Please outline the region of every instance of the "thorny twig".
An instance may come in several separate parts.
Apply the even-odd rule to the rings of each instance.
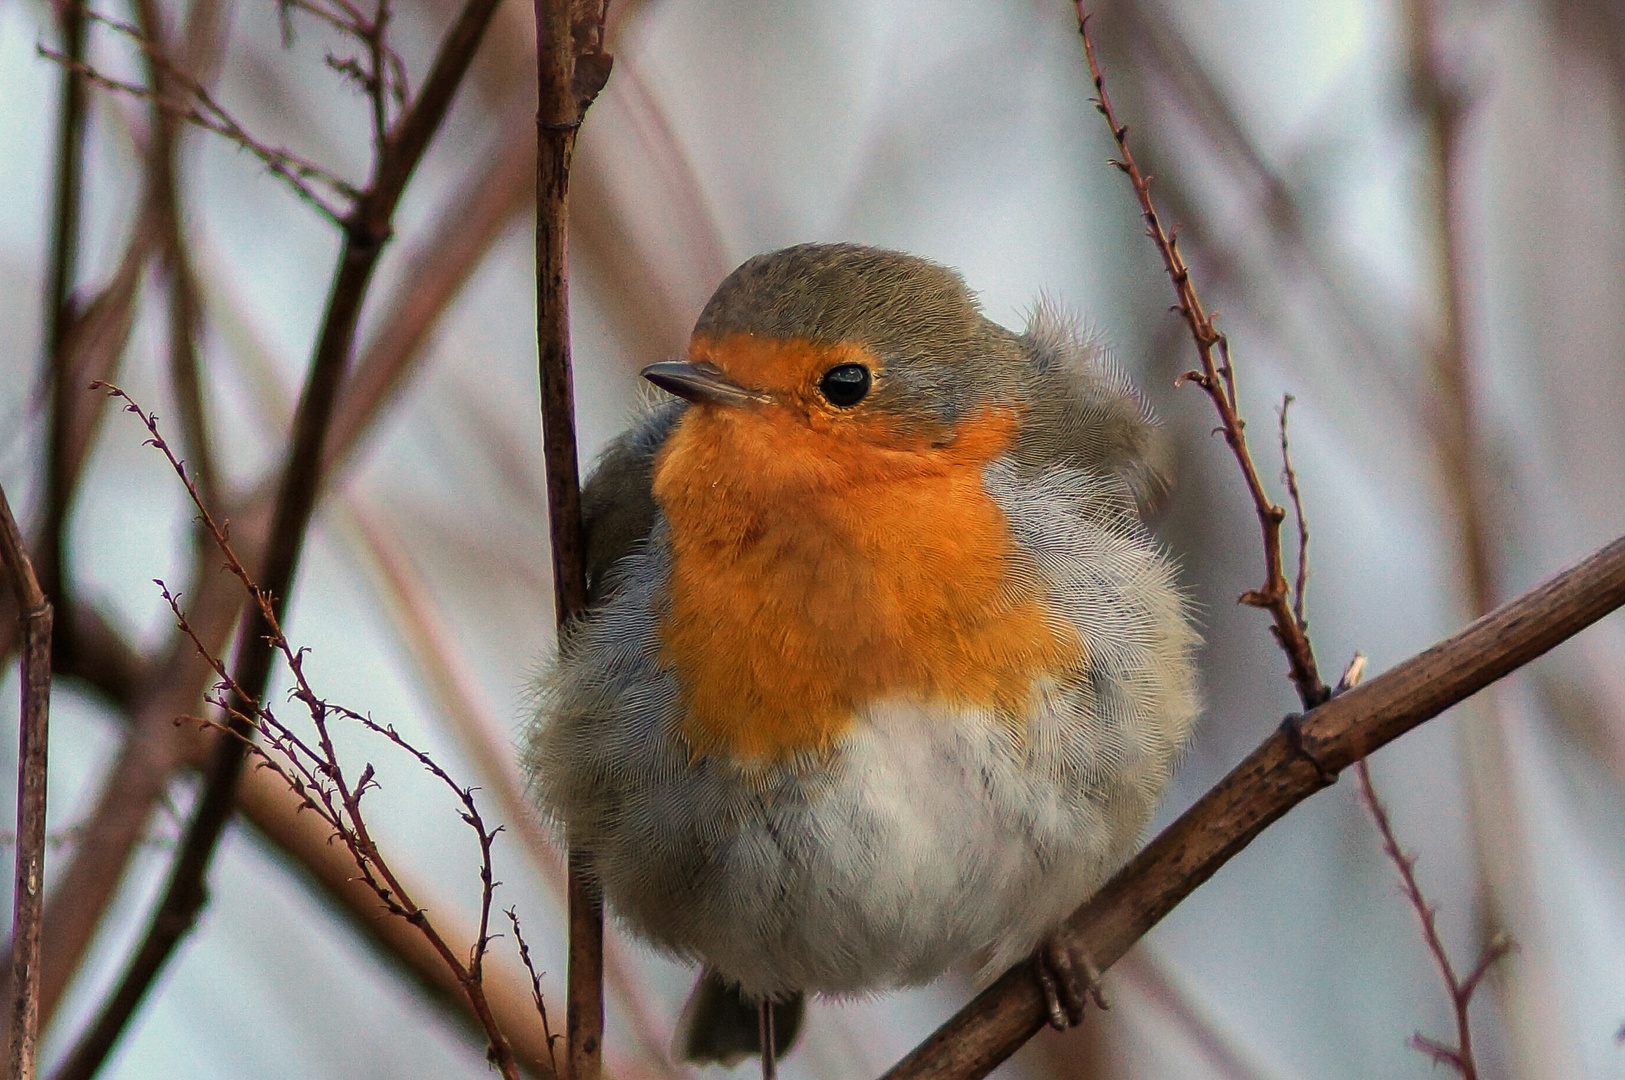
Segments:
[[[1260,522],[1265,556],[1265,583],[1241,595],[1240,602],[1267,610],[1273,619],[1272,632],[1289,660],[1291,677],[1306,710],[1325,702],[1329,693],[1320,676],[1312,647],[1291,605],[1292,591],[1285,576],[1280,533],[1286,512],[1268,494],[1247,445],[1234,370],[1226,337],[1215,328],[1212,317],[1203,307],[1178,244],[1177,233],[1165,229],[1150,196],[1150,179],[1141,172],[1129,148],[1127,127],[1119,121],[1111,103],[1088,30],[1088,18],[1080,0],[1075,0],[1080,34],[1096,92],[1095,104],[1109,125],[1121,157],[1111,162],[1128,177],[1139,203],[1148,236],[1154,241],[1176,293],[1175,307],[1189,326],[1202,368],[1183,374],[1179,381],[1195,383],[1206,393],[1219,415],[1220,428],[1239,465]]]
[[[314,692],[303,669],[306,650],[292,648],[283,631],[270,595],[255,582],[232,548],[225,528],[213,518],[185,467],[162,436],[156,420],[118,387],[98,384],[140,419],[149,432],[148,442],[163,454],[185,487],[209,536],[265,621],[272,647],[281,655],[295,681],[290,696],[307,708],[315,734],[314,745],[288,726],[241,685],[226,666],[193,629],[177,598],[162,582],[157,582],[182,634],[189,638],[220,680],[207,700],[238,725],[211,719],[200,721],[242,743],[247,751],[286,782],[307,808],[318,815],[353,857],[359,875],[388,911],[417,927],[462,986],[490,1042],[488,1057],[507,1080],[519,1080],[518,1068],[506,1038],[493,1017],[483,991],[483,964],[491,939],[489,921],[497,882],[492,869],[492,846],[501,826],[487,828],[471,788],[461,786],[427,753],[414,745],[394,728],[348,708],[325,701]],[[452,792],[461,805],[460,815],[477,836],[480,850],[481,914],[476,939],[466,960],[444,939],[424,909],[416,903],[377,846],[362,812],[362,799],[376,783],[374,766],[367,764],[353,781],[349,778],[330,735],[330,717],[345,719],[379,735],[413,758]],[[258,734],[261,742],[244,735],[244,727]]]
[[[1412,1036],[1409,1044],[1439,1063],[1449,1065],[1465,1080],[1477,1080],[1478,1072],[1472,1049],[1469,1010],[1471,999],[1492,965],[1516,949],[1514,940],[1505,931],[1497,931],[1485,946],[1472,970],[1464,977],[1458,975],[1436,927],[1437,910],[1424,896],[1415,874],[1417,856],[1406,853],[1401,846],[1386,809],[1375,791],[1368,762],[1362,759],[1355,765],[1360,795],[1381,837],[1384,852],[1398,872],[1402,891],[1418,917],[1424,940],[1445,982],[1451,1001],[1457,1028],[1457,1045],[1450,1046],[1417,1033]]]
[[[533,1003],[540,1018],[548,1050],[550,1063],[556,1076],[560,1075],[555,1050],[556,1041],[562,1036],[552,1033],[546,1009],[541,983],[541,976],[535,968],[528,945],[523,936],[520,921],[515,908],[511,906],[504,911],[511,924],[519,956],[530,980]]]

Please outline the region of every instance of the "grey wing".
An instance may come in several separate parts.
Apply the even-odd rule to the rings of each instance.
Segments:
[[[1046,298],[1040,300],[1020,341],[1024,353],[1023,390],[1026,412],[1016,455],[1021,465],[1037,470],[1064,466],[1122,478],[1144,512],[1157,504],[1167,490],[1172,449],[1147,404],[1110,357],[1104,345]]]
[[[616,438],[602,454],[582,490],[583,534],[588,582],[588,603],[593,608],[603,603],[613,592],[617,581],[613,568],[651,534],[658,511],[652,491],[654,459],[687,406],[683,401],[670,401],[658,406],[633,427]]]

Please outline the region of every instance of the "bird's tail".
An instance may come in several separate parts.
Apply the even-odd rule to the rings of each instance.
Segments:
[[[702,974],[685,1005],[678,1025],[675,1051],[682,1060],[696,1064],[719,1063],[729,1067],[761,1055],[759,1002],[742,994],[739,988],[728,983],[708,967]],[[784,1000],[772,1002],[774,1059],[782,1059],[792,1046],[800,1030],[805,1010],[805,995],[797,993]]]

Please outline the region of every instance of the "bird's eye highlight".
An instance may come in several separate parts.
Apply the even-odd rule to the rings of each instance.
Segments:
[[[825,373],[819,381],[820,393],[833,405],[844,408],[856,405],[866,397],[872,385],[872,377],[868,368],[861,364],[849,363],[836,366]]]

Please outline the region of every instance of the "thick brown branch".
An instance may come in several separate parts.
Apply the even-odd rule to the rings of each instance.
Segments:
[[[23,626],[21,657],[17,808],[16,816],[12,970],[11,975],[9,1074],[14,1080],[34,1080],[40,1020],[39,997],[45,858],[48,721],[51,675],[52,607],[37,579],[5,493],[0,488],[0,559],[8,571],[8,587],[16,600]]]
[[[1069,919],[1063,932],[1071,945],[1105,970],[1163,917],[1276,820],[1327,784],[1329,777],[1530,661],[1625,604],[1625,538],[1621,538],[1424,652],[1324,704],[1268,739],[1152,842]],[[1047,1023],[1045,999],[1029,964],[1011,969],[888,1073],[885,1080],[968,1080],[986,1075]]]
[[[1128,128],[1118,120],[1099,67],[1081,0],[1076,0],[1080,34],[1097,95],[1096,105],[1108,124],[1121,158],[1113,163],[1127,176],[1137,197],[1148,235],[1155,244],[1175,292],[1177,309],[1189,327],[1202,367],[1181,377],[1202,387],[1220,416],[1220,428],[1241,470],[1260,523],[1265,553],[1265,584],[1240,596],[1241,602],[1268,610],[1273,621],[1272,631],[1289,661],[1291,677],[1305,708],[1312,708],[1324,701],[1329,693],[1319,674],[1312,647],[1294,615],[1282,554],[1281,528],[1286,512],[1269,497],[1247,444],[1234,370],[1226,337],[1218,331],[1200,299],[1174,233],[1165,229],[1150,196],[1150,179],[1140,171],[1127,141]]]

